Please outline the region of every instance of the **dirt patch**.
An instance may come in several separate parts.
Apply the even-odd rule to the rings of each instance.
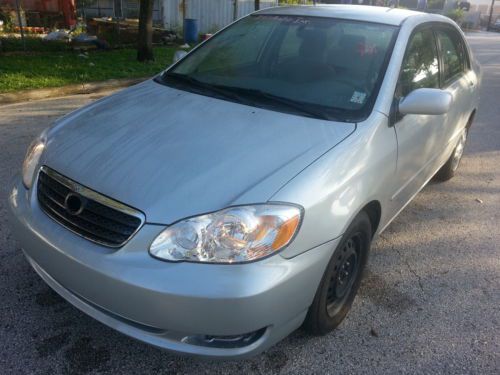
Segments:
[[[76,340],[64,353],[65,364],[68,373],[73,374],[85,374],[94,371],[103,371],[108,370],[108,362],[110,359],[110,352],[103,347],[97,347],[92,344],[92,339],[89,337],[83,337]]]
[[[63,332],[42,340],[36,347],[37,353],[41,358],[45,358],[49,356],[54,354],[67,344],[69,343],[70,339],[70,332]]]
[[[396,288],[390,285],[380,276],[369,271],[367,271],[361,285],[359,291],[359,295],[367,298],[376,305],[397,313],[402,313],[411,308],[417,306],[417,302],[407,295],[401,292]]]
[[[47,289],[44,291],[36,294],[35,301],[38,305],[43,306],[54,306],[65,302],[63,298],[61,297],[51,289]]]

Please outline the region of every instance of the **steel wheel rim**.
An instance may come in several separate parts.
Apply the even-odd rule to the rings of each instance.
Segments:
[[[467,132],[465,129],[464,131],[460,137],[459,141],[454,151],[452,159],[452,163],[451,167],[454,172],[458,167],[462,158],[465,146],[466,140]]]
[[[349,296],[352,287],[358,276],[360,265],[360,253],[361,241],[359,235],[355,235],[346,241],[342,248],[335,252],[334,270],[330,278],[326,298],[326,307],[328,315],[332,317],[336,315],[340,310]]]

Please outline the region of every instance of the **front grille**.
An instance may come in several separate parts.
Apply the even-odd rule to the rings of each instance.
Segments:
[[[141,212],[89,189],[61,175],[44,165],[40,171],[38,180],[37,195],[40,206],[47,215],[71,231],[91,241],[110,247],[119,247],[123,245],[136,233],[143,223],[145,218]]]

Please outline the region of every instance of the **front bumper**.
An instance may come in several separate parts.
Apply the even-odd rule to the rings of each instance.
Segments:
[[[147,224],[122,248],[113,250],[94,244],[74,234],[52,220],[39,207],[34,194],[18,183],[11,192],[9,201],[14,219],[12,225],[16,236],[30,263],[43,280],[65,299],[84,312],[101,322],[127,335],[159,347],[181,353],[223,358],[247,357],[258,353],[285,337],[303,322],[325,268],[338,242],[334,240],[310,250],[291,259],[275,256],[256,262],[238,265],[227,265],[161,262],[149,256],[147,249],[152,240],[165,227]],[[261,332],[258,338],[247,345],[233,347],[226,345],[222,347],[193,344],[192,337],[242,335],[257,331]]]

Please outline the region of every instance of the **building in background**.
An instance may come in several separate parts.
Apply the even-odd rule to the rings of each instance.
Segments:
[[[199,33],[209,33],[214,32],[229,24],[235,19],[235,15],[239,18],[244,16],[254,11],[255,0],[154,0],[153,15],[153,22],[167,29],[181,31],[184,18],[193,18],[198,20],[199,28]],[[139,0],[96,0],[85,6],[82,10],[87,18],[100,17],[137,18],[139,11]],[[278,5],[278,0],[260,0],[260,9]]]
[[[139,17],[139,0],[87,0],[83,7],[79,8],[79,16],[82,16],[88,19],[91,18],[105,17],[122,18],[134,19]],[[162,22],[162,0],[154,0],[153,5],[153,22],[158,23]]]
[[[20,0],[22,15],[22,20],[23,26],[51,28],[69,28],[76,24],[76,15],[75,0]],[[15,12],[16,8],[16,0],[0,0],[0,5],[3,12],[10,12],[15,24],[18,26],[17,16]]]
[[[492,4],[492,0],[468,0],[471,4],[470,11],[479,12],[481,20],[483,24],[487,23],[487,22]],[[492,19],[492,23],[495,23],[496,19],[500,17],[500,0],[496,0],[493,6]]]
[[[236,19],[244,16],[254,11],[255,0],[238,0],[237,3],[233,0],[162,0],[163,8],[163,14],[162,18],[164,27],[170,29],[182,29],[183,18],[193,18],[198,20],[200,33],[213,33],[232,22]],[[278,0],[260,0],[260,10],[269,7],[278,6]],[[185,13],[182,9],[185,8]]]

